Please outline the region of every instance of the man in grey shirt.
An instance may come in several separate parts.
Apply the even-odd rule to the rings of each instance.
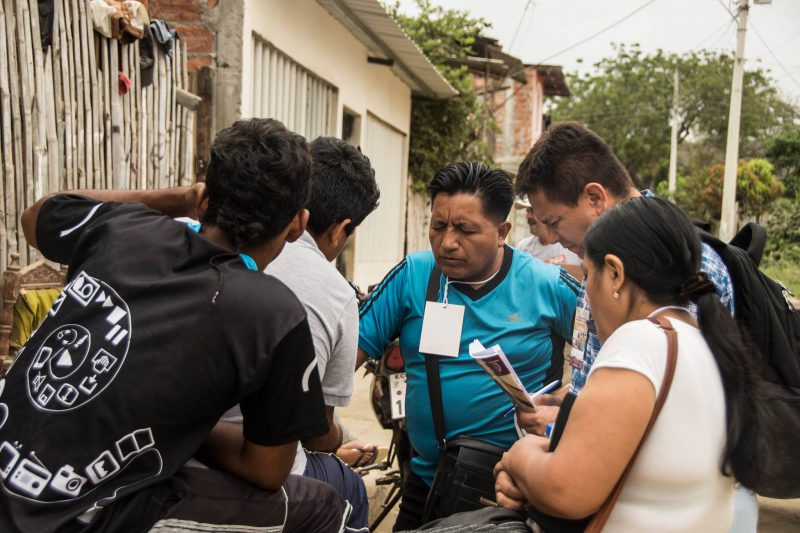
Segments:
[[[368,511],[366,493],[362,478],[333,454],[342,442],[342,430],[333,417],[334,408],[349,404],[352,391],[358,336],[358,311],[355,291],[331,263],[339,256],[354,230],[378,205],[379,193],[370,161],[356,148],[339,139],[321,136],[311,143],[312,160],[311,197],[307,207],[310,213],[306,231],[296,242],[287,244],[281,253],[264,271],[277,278],[290,288],[305,307],[313,339],[330,431],[323,436],[303,441],[298,450],[291,473],[312,477],[332,484],[354,508],[347,525],[352,528],[366,527]]]

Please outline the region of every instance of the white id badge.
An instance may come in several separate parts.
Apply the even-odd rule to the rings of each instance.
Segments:
[[[404,371],[403,373],[390,374],[389,378],[390,382],[391,410],[391,415],[392,419],[401,419],[405,417],[405,405],[406,395],[407,375]]]
[[[572,339],[572,346],[570,356],[572,366],[582,363],[588,339],[588,321],[590,317],[590,310],[583,308],[576,308]]]
[[[420,340],[419,351],[424,354],[452,357],[458,357],[459,353],[465,306],[455,304],[445,304],[428,301],[426,303]]]

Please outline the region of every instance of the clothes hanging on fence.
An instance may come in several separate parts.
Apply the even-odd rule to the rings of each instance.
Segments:
[[[125,95],[130,91],[132,84],[131,80],[124,72],[120,71],[118,74],[118,91],[120,95]]]
[[[140,82],[142,88],[149,87],[153,82],[155,58],[154,60],[153,36],[149,25],[145,27],[144,35],[139,44],[139,56]]]
[[[176,30],[170,28],[167,22],[163,20],[153,20],[150,25],[153,35],[166,55],[171,58],[173,57],[173,40],[179,38]]]
[[[137,1],[131,0],[120,1],[116,0],[92,0],[90,5],[94,27],[97,32],[106,37],[115,39],[124,44],[129,44],[143,37],[145,28],[150,22],[146,7]]]
[[[39,25],[42,48],[43,52],[46,53],[52,42],[54,21],[54,0],[38,0]]]

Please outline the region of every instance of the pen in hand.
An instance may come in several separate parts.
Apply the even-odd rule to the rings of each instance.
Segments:
[[[556,380],[546,385],[534,393],[530,395],[531,401],[534,407],[535,412],[536,411],[535,400],[536,397],[541,395],[546,394],[552,391],[559,386],[561,380]],[[503,415],[506,417],[516,410],[516,404]]]

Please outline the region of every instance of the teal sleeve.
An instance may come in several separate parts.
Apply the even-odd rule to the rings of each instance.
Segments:
[[[556,315],[555,326],[556,332],[564,338],[567,342],[571,342],[575,311],[577,303],[577,297],[580,290],[580,284],[565,270],[561,268],[559,274],[558,279],[555,285],[555,299],[554,297]]]
[[[410,286],[408,272],[408,260],[404,259],[390,271],[362,305],[359,312],[360,317],[359,326],[359,346],[369,357],[376,358],[381,357],[385,346],[398,335],[407,309],[407,303],[411,296],[408,292]]]

